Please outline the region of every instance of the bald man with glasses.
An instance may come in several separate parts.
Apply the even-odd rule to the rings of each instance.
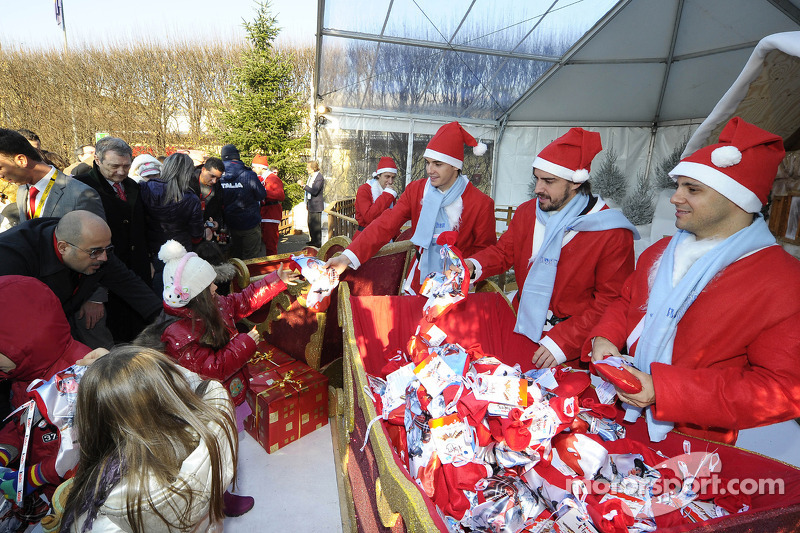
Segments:
[[[111,231],[103,219],[91,212],[78,210],[67,214],[60,218],[41,218],[28,221],[0,234],[0,275],[22,275],[34,277],[45,283],[54,292],[61,302],[66,315],[70,320],[74,337],[81,339],[80,328],[75,327],[76,313],[98,287],[104,287],[124,300],[149,324],[161,310],[161,301],[144,282],[114,255],[111,243]]]

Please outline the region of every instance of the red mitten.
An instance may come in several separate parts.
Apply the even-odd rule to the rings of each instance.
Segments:
[[[628,506],[621,500],[617,498],[612,498],[604,502],[586,505],[588,512],[596,529],[603,533],[628,533],[628,527],[634,525],[634,519]]]
[[[559,366],[554,372],[554,376],[558,384],[557,388],[552,391],[559,396],[580,396],[591,384],[591,378],[587,372],[579,371],[573,371]]]
[[[532,418],[522,422],[520,419],[522,412],[519,408],[514,408],[509,413],[508,418],[503,418],[499,419],[501,424],[504,439],[509,448],[515,451],[521,451],[529,446],[531,439],[531,434],[528,429],[532,422]]]
[[[743,510],[752,508],[752,500],[750,494],[741,494],[728,493],[723,495],[719,495],[714,498],[714,503],[732,514],[743,512]],[[725,486],[724,482],[721,486]]]
[[[481,463],[470,462],[457,467],[452,464],[443,464],[435,471],[434,493],[433,500],[446,515],[461,520],[470,506],[469,501],[464,494],[464,490],[475,491],[475,484],[482,479],[492,474],[489,467]]]

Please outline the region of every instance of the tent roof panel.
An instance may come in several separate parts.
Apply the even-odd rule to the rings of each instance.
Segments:
[[[768,34],[779,32],[796,30],[798,26],[767,1],[749,1],[735,2],[735,9],[731,9],[731,0],[685,0],[676,44],[675,55],[679,56],[745,43],[754,43],[748,50],[752,51],[755,43]]]
[[[735,80],[753,50],[749,48],[714,55],[699,57],[684,61],[677,61],[672,65],[659,121],[679,120],[705,116]],[[707,74],[713,72],[712,76]]]
[[[676,5],[674,1],[654,0],[635,0],[626,6],[600,31],[591,38],[591,45],[582,47],[571,59],[576,60],[613,60],[641,58],[665,58],[672,36],[672,25],[667,22],[675,19]],[[661,24],[647,24],[642,21],[661,21]]]
[[[658,95],[658,86],[665,70],[664,64],[637,64],[593,65],[566,65],[535,92],[535,98],[529,98],[514,113],[512,119],[516,121],[551,121],[602,122],[639,121],[655,106]]]

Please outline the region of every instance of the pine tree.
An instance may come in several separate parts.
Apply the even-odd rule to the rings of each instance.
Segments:
[[[679,145],[676,146],[671,153],[664,158],[660,163],[657,170],[655,182],[655,188],[660,189],[677,189],[676,184],[669,175],[670,171],[675,168],[680,161],[681,155],[687,146],[689,139],[688,133]]]
[[[274,41],[279,32],[276,16],[272,15],[269,0],[257,2],[258,9],[254,22],[243,22],[251,47],[242,54],[242,65],[235,69],[232,83],[228,92],[228,108],[221,111],[220,117],[221,127],[216,134],[225,143],[235,144],[246,163],[257,153],[267,155],[271,165],[275,163],[279,175],[286,184],[287,201],[291,196],[293,205],[302,199],[302,193],[293,178],[305,175],[305,164],[300,155],[309,145],[308,133],[300,133],[307,110],[301,95],[292,84],[292,66],[287,58],[274,48]]]
[[[591,181],[593,191],[605,199],[611,199],[618,203],[622,202],[625,197],[627,190],[627,180],[626,178],[616,163],[618,157],[613,148],[609,148],[606,152],[604,159],[599,168],[592,172]]]
[[[624,200],[622,204],[622,211],[632,224],[637,225],[651,224],[655,210],[654,199],[654,193],[649,180],[646,176],[644,171],[640,171],[637,176],[636,185],[633,191]]]

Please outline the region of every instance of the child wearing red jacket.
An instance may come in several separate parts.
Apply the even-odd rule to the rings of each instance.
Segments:
[[[164,312],[175,319],[164,330],[161,336],[165,352],[182,366],[208,379],[215,379],[224,383],[236,407],[239,430],[249,410],[244,400],[249,381],[246,364],[256,351],[256,344],[261,341],[261,334],[254,328],[246,333],[238,333],[235,323],[260,308],[297,279],[297,274],[281,268],[249,286],[241,292],[223,296],[216,294],[215,271],[210,264],[193,253],[189,253],[177,242],[172,240],[163,244],[158,257],[165,262],[164,276]]]

